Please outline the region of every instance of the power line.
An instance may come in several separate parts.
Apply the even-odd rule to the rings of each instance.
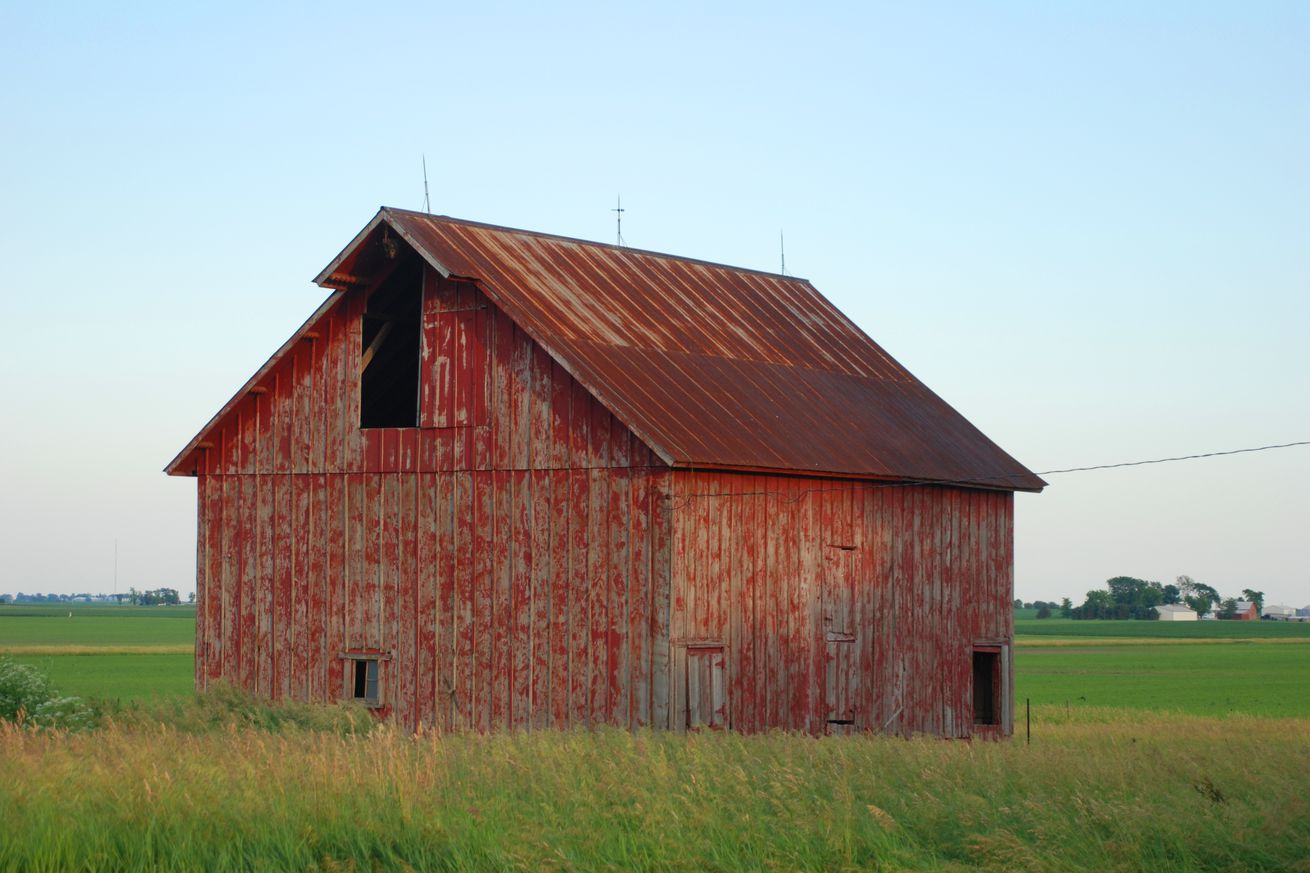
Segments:
[[[1293,447],[1310,445],[1310,440],[1238,449],[1146,460],[1108,464],[1076,467],[1044,471],[1038,474],[1042,476],[1067,473],[1128,467],[1197,459],[1257,452]]]

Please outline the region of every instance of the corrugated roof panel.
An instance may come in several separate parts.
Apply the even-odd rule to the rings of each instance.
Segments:
[[[942,482],[1039,491],[1045,483],[1009,456],[887,354],[805,280],[631,249],[386,208],[379,216],[444,271],[475,280],[494,301],[658,453],[678,466],[705,466]],[[332,264],[350,263],[349,249]]]

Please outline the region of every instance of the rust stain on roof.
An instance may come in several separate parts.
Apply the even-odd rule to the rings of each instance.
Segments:
[[[442,273],[476,280],[484,292],[665,460],[678,467],[707,467],[951,483],[1006,489],[1039,490],[1046,484],[1001,449],[879,347],[806,280],[621,247],[384,207],[370,224],[318,278],[320,284],[339,288],[371,249],[365,242],[394,230]]]

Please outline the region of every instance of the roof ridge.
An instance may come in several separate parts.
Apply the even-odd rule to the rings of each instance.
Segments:
[[[402,213],[429,220],[439,220],[454,224],[545,239],[596,247],[604,249],[712,267],[737,272],[765,276],[784,281],[812,284],[808,278],[772,272],[755,268],[745,267],[651,250],[619,245],[575,237],[495,224],[441,214],[435,214],[396,207],[382,206],[381,211],[389,213]]]

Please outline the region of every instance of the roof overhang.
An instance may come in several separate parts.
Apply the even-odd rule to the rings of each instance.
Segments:
[[[387,240],[391,234],[405,242],[426,261],[444,278],[450,277],[451,272],[426,249],[402,224],[394,220],[390,209],[382,206],[373,218],[313,280],[315,284],[326,288],[343,290],[370,283],[372,274],[376,271],[378,261],[386,255]]]

